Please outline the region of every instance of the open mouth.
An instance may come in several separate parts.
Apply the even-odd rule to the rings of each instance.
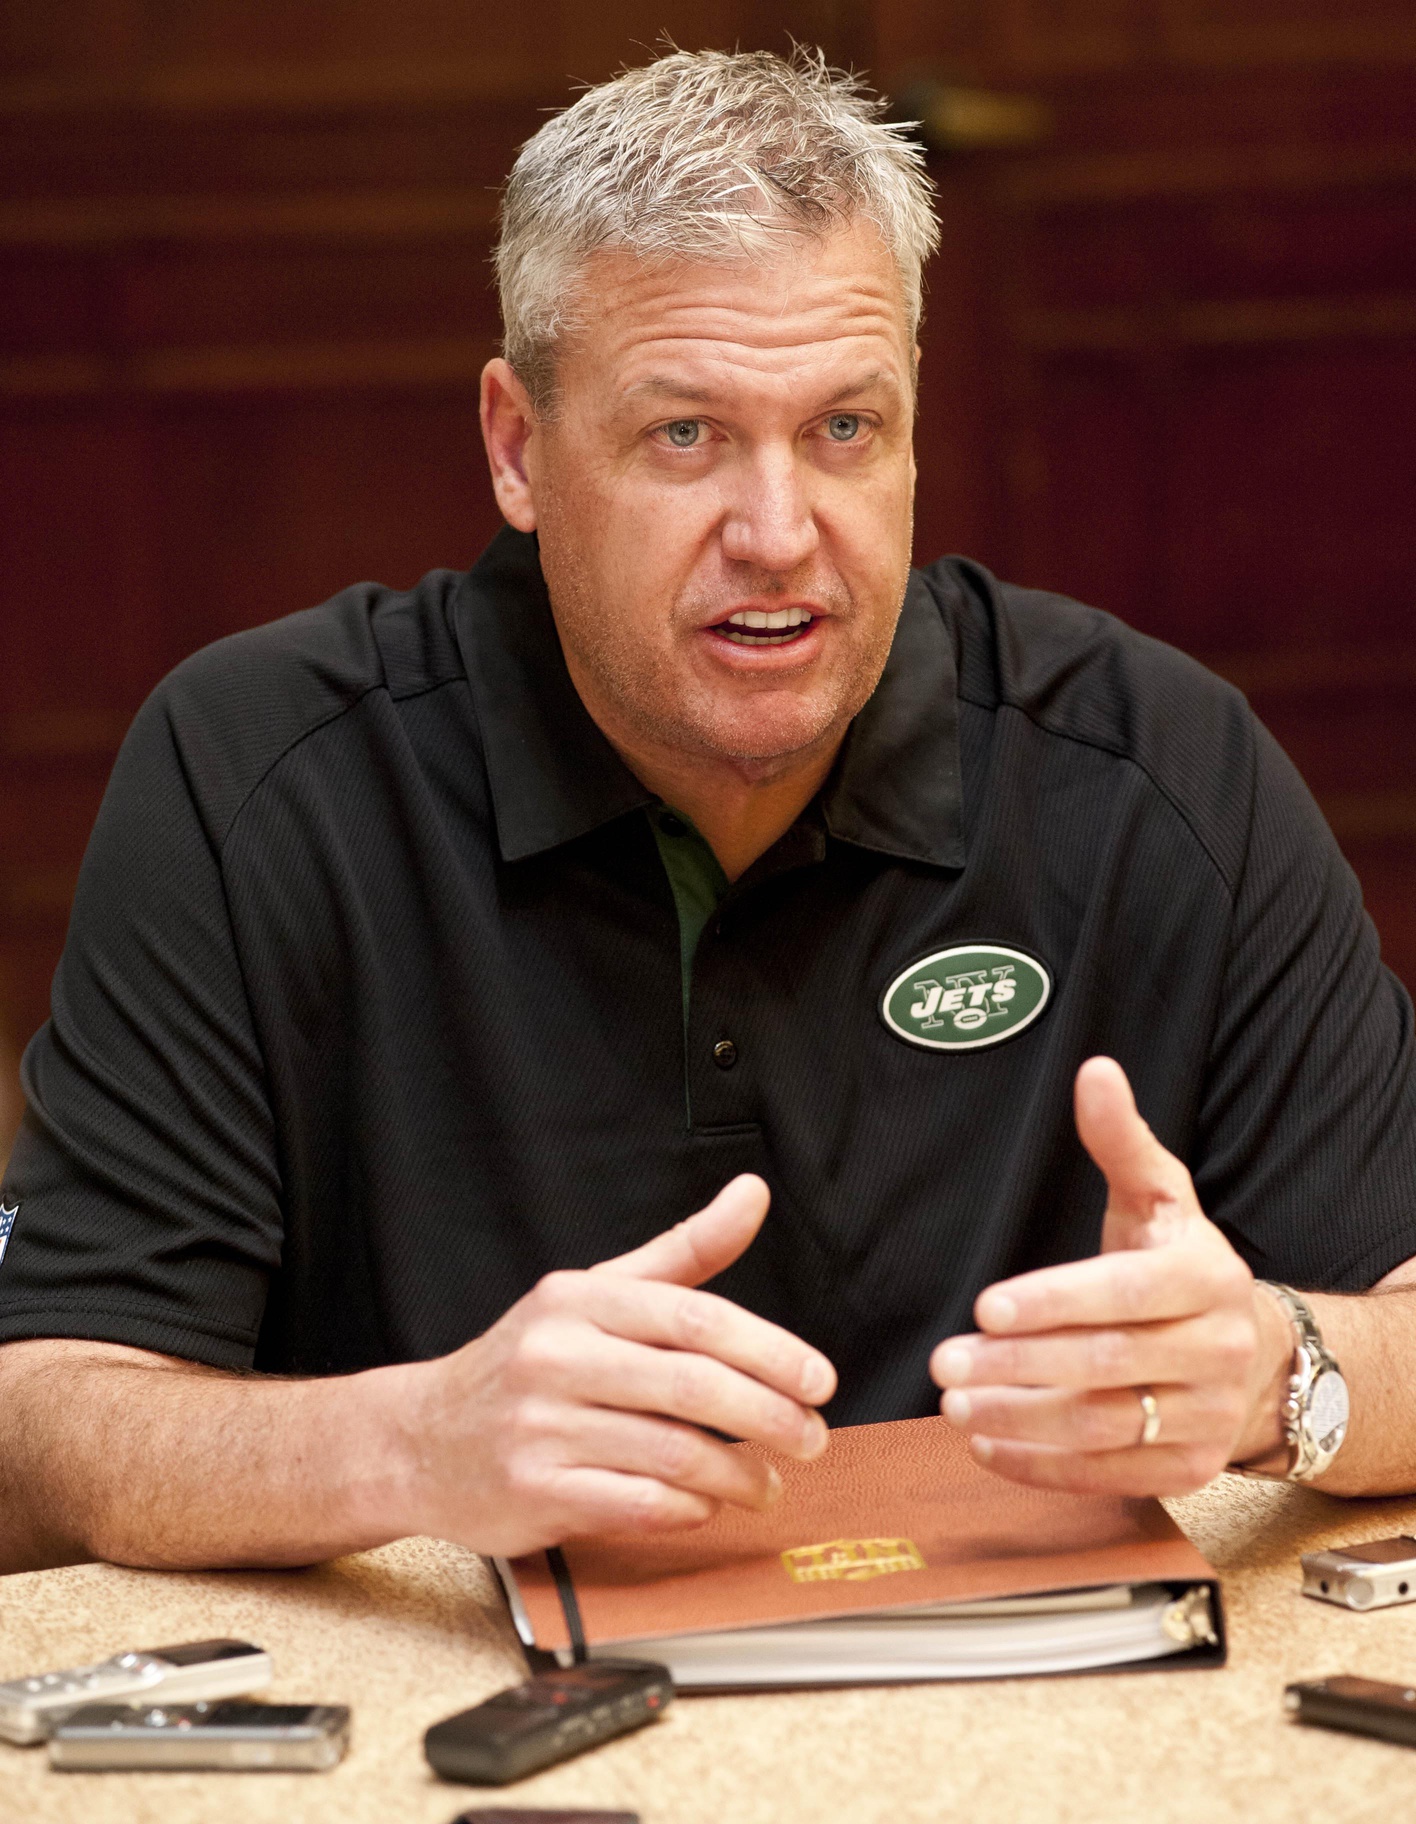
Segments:
[[[794,606],[775,611],[755,610],[738,611],[710,629],[714,634],[734,644],[755,646],[788,644],[800,638],[814,623],[814,618],[806,608]]]

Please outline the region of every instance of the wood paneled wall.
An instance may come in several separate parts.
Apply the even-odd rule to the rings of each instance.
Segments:
[[[1416,4],[1401,0],[998,0],[986,7],[922,7],[880,0],[876,50],[883,71],[937,71],[1039,100],[1052,123],[1042,140],[1004,155],[939,164],[947,240],[932,289],[942,307],[925,339],[923,434],[935,432],[943,461],[922,447],[920,520],[931,533],[952,524],[960,541],[1013,578],[1073,592],[1198,655],[1238,682],[1305,773],[1359,874],[1393,966],[1416,987],[1416,80]]]

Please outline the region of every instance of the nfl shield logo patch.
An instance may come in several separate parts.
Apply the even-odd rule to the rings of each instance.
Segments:
[[[0,1262],[2,1264],[14,1222],[19,1212],[19,1204],[8,1209],[0,1202]]]

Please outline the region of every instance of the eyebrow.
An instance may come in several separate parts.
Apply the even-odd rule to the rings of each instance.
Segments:
[[[652,376],[629,387],[622,397],[625,403],[648,397],[700,405],[711,405],[717,396],[712,390],[666,377]],[[876,369],[853,380],[817,407],[819,411],[828,412],[843,402],[882,386],[895,393],[900,390],[897,382],[887,369]]]

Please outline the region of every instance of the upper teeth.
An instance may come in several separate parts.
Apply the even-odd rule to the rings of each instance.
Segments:
[[[752,610],[736,612],[728,617],[728,625],[756,629],[784,629],[804,624],[812,618],[810,612],[801,607],[792,607],[770,612]]]

